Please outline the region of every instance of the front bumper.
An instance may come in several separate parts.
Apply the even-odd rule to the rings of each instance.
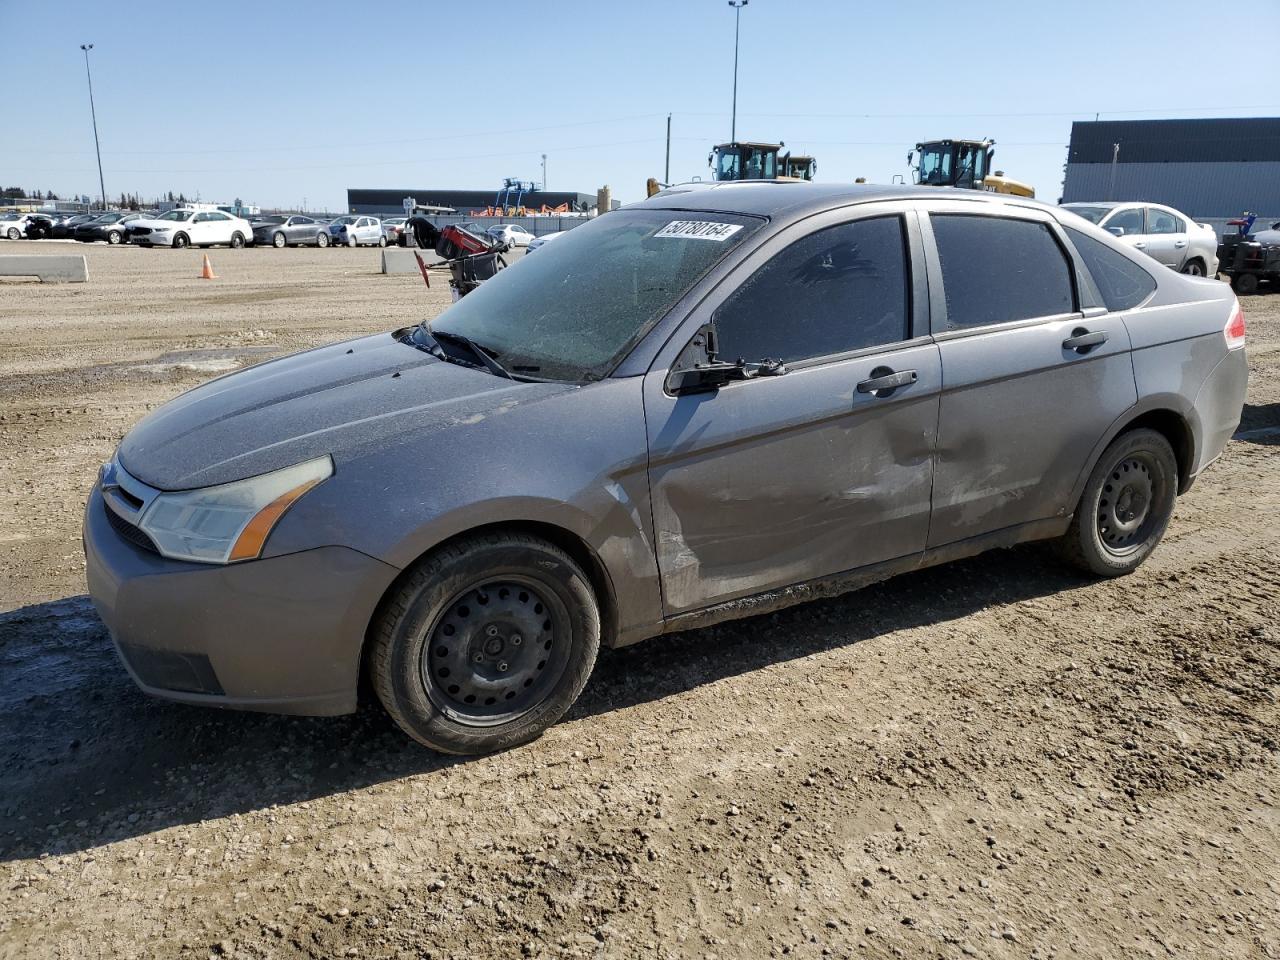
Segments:
[[[126,541],[111,525],[101,493],[96,485],[87,504],[83,530],[88,590],[132,679],[147,694],[193,704],[303,715],[335,715],[355,710],[360,659],[366,629],[378,601],[399,571],[349,547],[329,546],[277,557],[227,565],[209,565],[171,560]]]

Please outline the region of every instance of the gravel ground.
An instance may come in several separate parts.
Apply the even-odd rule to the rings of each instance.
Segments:
[[[397,326],[438,312],[448,301],[444,281],[427,292],[418,276],[379,276],[377,250],[213,250],[219,281],[197,280],[201,253],[89,247],[91,284],[0,286],[0,957],[1144,957],[1280,957],[1280,733],[1280,295],[1247,299],[1252,376],[1242,433],[1182,501],[1164,544],[1138,573],[1115,583],[1080,579],[1033,545],[907,576],[853,595],[605,653],[572,715],[536,743],[493,757],[447,760],[408,743],[372,705],[350,718],[312,720],[207,711],[147,700],[129,684],[84,593],[78,515],[98,464],[143,412],[218,372],[303,347]]]

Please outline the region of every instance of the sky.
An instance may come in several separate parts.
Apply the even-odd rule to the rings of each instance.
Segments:
[[[99,192],[82,42],[95,44],[90,54],[106,191],[154,198],[170,190],[206,200],[333,212],[344,210],[348,186],[416,189],[493,189],[507,176],[541,182],[544,152],[548,188],[593,193],[606,183],[622,202],[642,199],[646,177],[664,178],[667,115],[672,116],[671,181],[707,178],[710,146],[730,139],[735,15],[725,0],[483,0],[479,2],[330,2],[326,0],[135,0],[0,0],[0,33],[5,39],[0,91],[8,122],[0,136],[0,185],[97,196]],[[1239,49],[1274,50],[1280,37],[1280,0],[1258,0],[1243,34],[1237,18],[1208,16],[1204,0],[1031,2],[975,5],[954,2],[868,3],[832,0],[752,0],[740,13],[737,138],[778,142],[818,158],[817,180],[886,182],[907,172],[906,153],[920,139],[993,137],[998,170],[1035,186],[1042,200],[1059,197],[1072,120],[1280,115],[1280,90],[1230,79]]]

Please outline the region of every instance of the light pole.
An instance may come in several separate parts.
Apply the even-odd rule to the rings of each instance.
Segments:
[[[104,210],[106,209],[106,194],[101,161],[100,148],[96,123],[96,110],[94,104],[91,75],[89,61],[89,50],[93,49],[93,44],[83,44],[79,47],[84,51],[91,107],[91,114],[93,125],[98,168],[99,172],[101,196]]]
[[[547,189],[546,166],[547,156],[544,152],[542,155],[541,153],[542,173],[543,179],[542,186],[542,190],[544,193]]]
[[[733,92],[733,101],[731,123],[731,142],[736,142],[736,99],[738,68],[738,50],[740,14],[741,8],[746,6],[750,0],[728,0],[729,5],[735,9],[735,38],[734,61]]]

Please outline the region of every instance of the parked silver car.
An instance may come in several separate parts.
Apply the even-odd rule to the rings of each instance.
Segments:
[[[257,245],[268,245],[280,248],[287,246],[308,245],[327,247],[331,241],[327,226],[306,215],[272,215],[256,218],[252,221],[253,243]]]
[[[1054,539],[1067,560],[1100,577],[1132,572],[1159,543],[1179,495],[1218,457],[1239,422],[1247,378],[1244,317],[1228,285],[1168,272],[1069,212],[1013,197],[933,188],[731,183],[674,189],[592,221],[490,280],[428,323],[315,349],[208,382],[146,416],[123,440],[89,495],[84,522],[88,588],[132,676],[146,692],[187,702],[313,715],[353,711],[362,671],[393,718],[421,743],[458,754],[497,749],[532,739],[567,711],[588,679],[599,648],[754,614],[1023,540]]]
[[[372,245],[385,246],[387,242],[378,217],[350,215],[337,218],[328,225],[330,243],[338,245],[354,246]]]
[[[1124,243],[1143,252],[1172,269],[1195,276],[1215,276],[1218,269],[1218,237],[1213,227],[1197,223],[1173,208],[1153,203],[1105,202],[1101,203],[1070,203],[1062,206],[1110,232]]]

